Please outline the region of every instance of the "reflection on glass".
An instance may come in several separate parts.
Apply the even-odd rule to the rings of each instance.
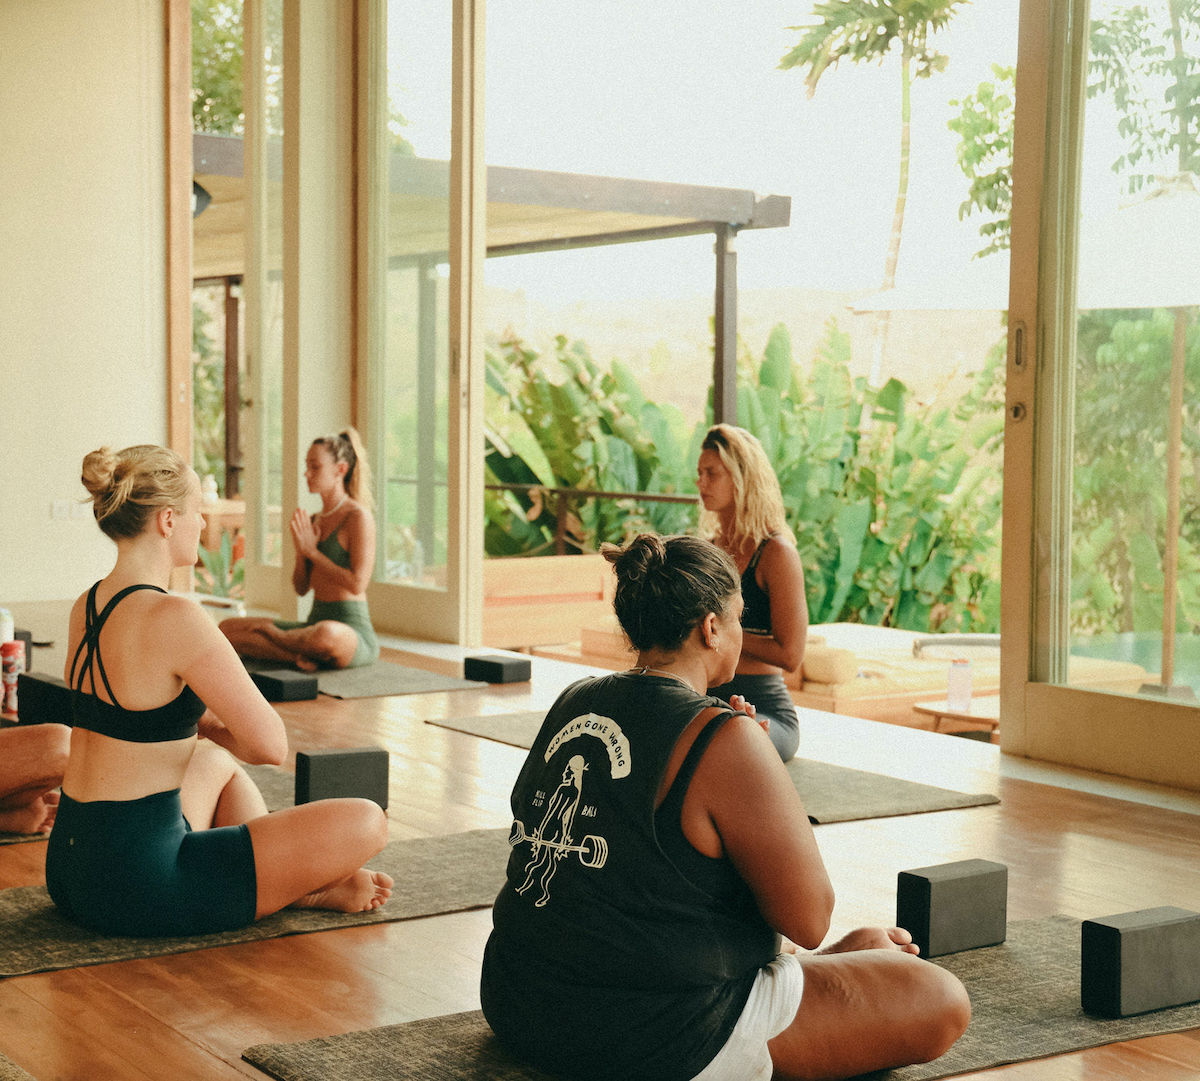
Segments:
[[[380,485],[380,547],[385,581],[443,585],[447,554],[448,326],[449,172],[448,151],[452,30],[450,5],[415,6],[396,2],[388,6],[388,100],[386,150],[388,156],[386,314],[383,372],[380,379],[374,430],[383,434],[384,467]]]
[[[1200,44],[1200,9],[1174,0],[1119,3],[1093,2],[1080,223],[1072,517],[1071,654],[1111,662],[1077,683],[1191,701],[1200,687],[1200,512],[1197,490],[1200,448],[1197,405],[1198,350],[1196,309],[1200,302],[1200,261],[1194,241],[1200,233],[1200,191],[1197,184],[1200,93],[1193,76]]]

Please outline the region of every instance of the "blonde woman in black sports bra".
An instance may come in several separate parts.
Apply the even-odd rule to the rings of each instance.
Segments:
[[[803,572],[793,536],[787,527],[779,484],[759,440],[744,429],[723,423],[711,427],[703,441],[697,469],[697,482],[702,503],[701,532],[731,556],[740,574],[744,604],[742,649],[733,679],[708,692],[732,703],[735,696],[756,706],[758,720],[769,722],[768,733],[783,761],[793,757],[798,747],[798,716],[782,675],[800,668],[809,624]]]
[[[377,804],[360,798],[319,801],[267,814],[261,795],[237,762],[282,764],[287,755],[286,731],[278,715],[257,690],[229,642],[196,603],[165,591],[174,568],[194,565],[203,524],[198,477],[175,452],[156,446],[134,446],[116,453],[104,448],[85,457],[82,474],[100,527],[117,545],[114,569],[77,600],[70,616],[67,675],[74,691],[74,724],[61,799],[47,851],[46,884],[55,904],[71,919],[102,933],[130,935],[188,935],[233,929],[287,906],[366,911],[385,903],[393,879],[362,866],[387,843],[387,818]]]

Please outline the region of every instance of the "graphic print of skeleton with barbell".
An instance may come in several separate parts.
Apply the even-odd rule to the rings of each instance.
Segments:
[[[583,755],[576,754],[571,757],[563,771],[562,780],[548,801],[541,823],[531,835],[521,821],[514,820],[508,843],[513,847],[524,842],[532,843],[532,855],[525,869],[525,879],[515,892],[525,894],[538,879],[541,893],[534,907],[542,907],[549,901],[549,886],[560,861],[569,855],[576,855],[584,868],[601,869],[607,861],[609,847],[604,837],[586,834],[578,844],[574,842],[571,831],[573,820],[581,799],[583,778],[587,766]]]

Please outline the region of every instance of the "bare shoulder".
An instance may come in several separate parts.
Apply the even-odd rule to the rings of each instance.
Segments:
[[[353,502],[343,521],[343,526],[350,526],[356,529],[372,529],[374,522],[374,517],[371,511],[365,506],[357,502]]]
[[[794,536],[788,531],[781,531],[772,535],[764,546],[760,562],[766,573],[779,568],[798,569],[802,566]]]
[[[147,618],[147,630],[156,635],[167,634],[198,637],[204,639],[221,634],[215,623],[195,600],[174,594],[147,593],[145,614]]]
[[[72,629],[83,624],[87,593],[87,591],[78,597],[72,606],[69,617],[69,624]]]
[[[768,554],[791,553],[797,553],[797,546],[794,534],[789,530],[778,530],[769,536],[764,551],[764,556]]]
[[[784,770],[776,750],[758,722],[743,714],[734,714],[723,724],[706,749],[694,776],[693,786],[699,784],[703,793],[715,803],[725,803],[732,808],[752,804],[758,795],[768,790],[784,776]]]

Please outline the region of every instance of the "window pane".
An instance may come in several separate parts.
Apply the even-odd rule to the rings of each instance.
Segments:
[[[263,54],[265,101],[264,135],[266,139],[265,229],[264,266],[261,284],[261,383],[264,399],[260,413],[261,498],[258,504],[256,539],[259,562],[274,566],[281,566],[283,544],[281,515],[283,472],[283,322],[284,290],[282,274],[283,225],[282,187],[283,101],[283,0],[265,0],[263,12],[264,49]]]
[[[1200,161],[1196,135],[1200,96],[1192,73],[1200,56],[1200,10],[1162,0],[1134,3],[1094,0],[1092,14],[1080,224],[1072,511],[1071,650],[1113,662],[1082,682],[1104,688],[1105,679],[1117,677],[1113,690],[1186,696],[1200,686],[1200,577],[1200,508],[1196,488],[1200,443],[1196,435],[1196,305],[1200,303],[1200,264],[1194,248],[1200,225],[1200,196],[1194,176]],[[1119,667],[1122,661],[1141,666],[1146,675]]]
[[[395,0],[388,5],[388,152],[386,315],[384,358],[375,421],[384,438],[384,476],[380,487],[381,571],[386,581],[441,584],[447,555],[448,311],[447,291],[450,100],[452,30],[450,5],[412,5]]]
[[[997,631],[999,615],[999,530],[1007,226],[1004,150],[1011,152],[1012,69],[1016,61],[1018,1],[854,5],[768,0],[735,6],[664,0],[653,8],[667,34],[649,33],[643,7],[507,0],[488,5],[487,150],[489,168],[553,173],[556,207],[582,217],[562,238],[595,235],[605,178],[646,205],[668,185],[790,198],[790,226],[737,231],[737,421],[760,436],[776,471],[804,564],[813,622],[866,622],[919,631]],[[696,528],[696,507],[610,499],[576,500],[564,514],[515,489],[519,484],[664,492],[693,492],[697,449],[712,389],[716,262],[709,234],[489,258],[486,265],[488,480],[508,487],[488,490],[486,552],[491,555],[535,553],[622,539],[622,530]],[[962,139],[988,138],[976,124],[981,115],[997,125],[998,161],[959,154]],[[489,240],[517,202],[490,183]],[[1003,174],[969,212],[969,167]],[[983,266],[1001,287],[966,294],[963,269]],[[784,64],[815,29],[826,42],[794,65]],[[841,33],[840,17],[850,6],[874,25]]]

